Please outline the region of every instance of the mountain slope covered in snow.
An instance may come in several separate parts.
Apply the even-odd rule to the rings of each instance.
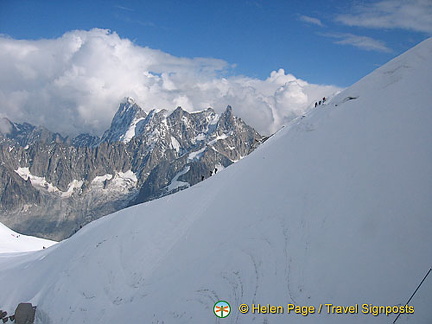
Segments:
[[[396,316],[364,314],[282,314],[241,314],[237,309],[240,304],[319,306],[328,303],[344,306],[359,304],[388,305],[404,305],[432,264],[432,145],[432,93],[432,38],[385,65],[305,116],[294,121],[237,164],[187,190],[147,203],[126,209],[91,223],[69,239],[49,249],[29,255],[0,259],[0,281],[4,290],[12,293],[0,295],[0,307],[12,311],[19,302],[27,301],[37,305],[37,323],[391,323]],[[432,278],[428,277],[409,304],[415,307],[414,314],[402,315],[396,323],[432,323]],[[213,315],[213,304],[219,300],[229,301],[233,312],[223,320]]]
[[[14,232],[0,222],[0,253],[6,253],[23,252],[41,250],[57,243],[57,242],[52,241],[24,235]]]

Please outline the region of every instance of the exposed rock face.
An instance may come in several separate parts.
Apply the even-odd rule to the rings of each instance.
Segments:
[[[15,312],[15,323],[18,324],[30,324],[34,323],[35,317],[36,307],[33,307],[31,303],[20,303],[17,307],[16,311]]]
[[[111,142],[120,142],[126,143],[130,141],[135,135],[135,131],[137,124],[141,121],[146,117],[146,113],[136,104],[132,98],[127,98],[120,106],[113,119],[110,128],[104,133],[102,137],[102,141]]]
[[[252,128],[233,115],[231,107],[218,116],[211,107],[201,112],[188,113],[179,107],[171,113],[164,110],[145,112],[129,97],[120,106],[112,121],[111,126],[100,138],[86,134],[70,139],[29,124],[18,124],[5,119],[0,120],[0,221],[17,231],[53,239],[62,239],[71,235],[83,225],[95,219],[130,205],[150,200],[187,188],[208,177],[217,169],[221,170],[250,153],[265,139]]]

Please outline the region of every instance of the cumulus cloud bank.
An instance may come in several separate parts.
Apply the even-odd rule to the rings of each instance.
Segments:
[[[139,46],[113,32],[99,28],[88,31],[70,31],[58,39],[36,40],[16,40],[0,35],[0,115],[19,122],[26,121],[64,134],[73,135],[86,132],[100,135],[108,126],[122,98],[129,96],[134,98],[139,105],[147,111],[154,108],[173,110],[179,105],[189,112],[211,107],[220,112],[228,105],[233,106],[234,112],[263,134],[270,134],[294,117],[304,112],[316,100],[340,90],[333,86],[314,85],[299,79],[281,69],[272,72],[268,78],[263,80],[241,76],[223,77],[230,68],[229,64],[223,60],[208,58],[186,58],[176,57],[158,50]]]

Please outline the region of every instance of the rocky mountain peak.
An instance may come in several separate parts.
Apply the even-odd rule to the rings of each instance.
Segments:
[[[118,109],[112,120],[110,128],[103,134],[101,141],[104,142],[121,142],[126,143],[130,141],[135,135],[135,130],[136,126],[139,121],[144,119],[147,115],[144,110],[139,107],[132,98],[128,97],[123,100]]]
[[[201,111],[189,112],[180,107],[171,112],[155,109],[146,114],[132,98],[125,98],[120,104],[109,128],[101,138],[87,134],[82,134],[72,139],[63,137],[42,127],[36,127],[26,123],[18,124],[5,119],[0,120],[0,136],[0,161],[4,164],[0,177],[0,221],[23,233],[57,239],[68,237],[81,225],[130,205],[154,199],[187,188],[214,174],[215,170],[221,170],[250,153],[264,138],[234,115],[230,106],[220,115],[210,108]],[[1,183],[10,184],[2,187]]]
[[[183,117],[185,116],[187,117],[189,116],[189,112],[185,111],[181,106],[178,106],[175,110],[170,113],[168,117],[171,120],[179,120]]]
[[[231,132],[235,130],[238,127],[242,128],[245,124],[243,122],[239,123],[241,120],[240,120],[233,114],[233,110],[231,106],[228,105],[226,109],[221,115],[218,121],[217,127],[218,129],[218,133],[222,134],[227,132]]]
[[[65,137],[58,133],[54,133],[42,126],[37,127],[25,122],[23,123],[15,123],[6,118],[0,118],[0,133],[5,137],[9,139],[14,143],[24,147],[24,146],[36,143],[36,142],[51,143],[63,143],[69,140]]]

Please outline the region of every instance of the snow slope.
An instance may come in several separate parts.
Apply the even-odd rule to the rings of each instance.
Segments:
[[[240,162],[197,185],[173,195],[121,211],[93,222],[69,239],[49,249],[13,258],[0,258],[0,283],[5,294],[0,294],[0,306],[11,313],[19,302],[27,301],[37,305],[37,323],[345,323],[392,323],[396,315],[346,314],[241,314],[237,309],[240,304],[258,304],[316,306],[327,303],[344,306],[357,304],[404,305],[432,264],[432,93],[432,39],[429,39],[374,72],[302,118],[297,119]],[[396,323],[432,323],[432,277],[428,277],[410,302],[415,308],[415,314],[401,316]],[[218,299],[231,303],[232,312],[227,318],[219,319],[213,314],[213,305]]]
[[[57,243],[57,242],[52,241],[24,235],[15,232],[8,228],[4,224],[0,223],[0,254],[4,253],[23,252],[40,250],[44,247],[46,248],[53,245]]]

